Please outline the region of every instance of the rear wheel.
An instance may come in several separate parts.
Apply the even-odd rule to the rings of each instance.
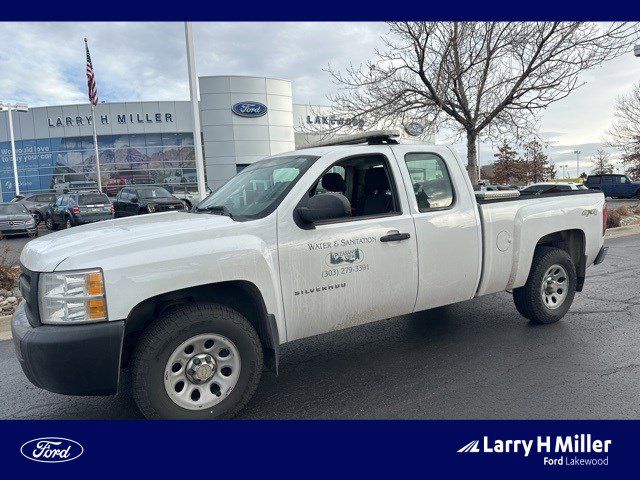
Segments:
[[[257,388],[263,365],[263,353],[259,338],[253,326],[238,312],[222,305],[199,303],[179,307],[166,314],[144,332],[135,349],[132,361],[131,376],[134,400],[146,418],[187,419],[232,418],[249,400]]]
[[[569,254],[564,250],[553,247],[538,247],[535,254],[527,283],[522,287],[513,290],[513,296],[516,307],[521,315],[536,323],[546,324],[556,322],[562,318],[569,309],[574,299],[577,280],[575,266]]]
[[[58,225],[55,223],[50,215],[47,215],[45,219],[45,225],[48,230],[52,230],[53,231],[58,229]]]
[[[66,222],[66,228],[69,229],[73,227],[74,225],[72,220],[71,217],[67,217]]]

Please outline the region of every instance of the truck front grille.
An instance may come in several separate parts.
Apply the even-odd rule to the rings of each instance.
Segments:
[[[25,311],[29,322],[32,326],[36,327],[40,325],[39,309],[38,304],[38,287],[39,273],[28,270],[22,264],[20,265],[21,271],[19,279],[19,286],[25,305]]]

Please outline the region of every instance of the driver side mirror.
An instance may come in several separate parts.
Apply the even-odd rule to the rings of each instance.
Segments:
[[[139,201],[138,197],[135,196],[130,198],[131,203],[138,203]]]
[[[319,221],[341,218],[350,216],[350,207],[345,197],[331,194],[319,194],[310,198],[305,206],[299,206],[295,209],[295,213],[300,220],[307,225],[311,225]]]

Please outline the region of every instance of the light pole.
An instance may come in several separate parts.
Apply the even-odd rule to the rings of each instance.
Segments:
[[[12,114],[12,110],[15,110],[19,112],[28,112],[28,105],[24,103],[6,104],[6,105],[0,102],[0,111],[5,110],[7,111],[11,145],[14,179],[15,194],[17,197],[20,193],[19,189],[18,176],[17,161],[15,143]]]
[[[193,126],[195,157],[197,179],[198,193],[199,199],[203,200],[206,196],[205,174],[203,154],[201,139],[202,139],[199,106],[197,92],[197,83],[195,67],[194,44],[191,22],[184,22],[185,30],[189,84],[193,118]]]
[[[580,157],[581,151],[577,150],[574,150],[574,154],[576,154],[576,159],[577,171],[576,169],[577,174],[576,177],[579,178],[580,176]]]

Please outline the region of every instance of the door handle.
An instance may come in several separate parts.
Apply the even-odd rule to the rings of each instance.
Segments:
[[[380,238],[380,241],[383,242],[399,241],[406,240],[410,238],[410,234],[408,233],[401,233],[397,232],[395,233],[391,233]]]

